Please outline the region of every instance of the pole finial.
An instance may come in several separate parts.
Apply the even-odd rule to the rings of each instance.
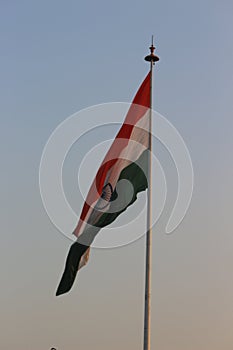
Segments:
[[[159,57],[154,54],[155,48],[155,46],[153,44],[153,36],[152,34],[152,39],[150,48],[149,48],[151,53],[145,57],[145,60],[154,64],[155,64],[155,62],[159,61]]]

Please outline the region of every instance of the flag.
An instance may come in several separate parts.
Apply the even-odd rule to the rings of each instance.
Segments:
[[[78,270],[87,263],[90,251],[90,246],[100,229],[110,224],[136,200],[139,192],[144,191],[148,187],[147,178],[149,138],[149,114],[151,103],[150,98],[150,88],[151,72],[149,72],[136,94],[126,116],[125,120],[104,159],[99,169],[91,186],[84,204],[78,224],[73,233],[77,238],[71,247],[66,260],[65,269],[56,293],[58,295],[68,292],[71,288],[75,279]]]

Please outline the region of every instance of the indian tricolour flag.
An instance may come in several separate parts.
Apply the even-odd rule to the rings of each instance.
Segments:
[[[144,191],[148,187],[147,178],[149,138],[149,116],[151,103],[150,96],[151,72],[149,72],[139,89],[129,109],[124,122],[105,157],[97,173],[91,186],[84,204],[78,224],[74,231],[77,240],[72,244],[67,258],[64,272],[56,293],[58,295],[68,292],[72,286],[78,270],[87,263],[90,251],[90,246],[100,229],[110,224],[136,200],[139,192]],[[129,181],[132,186],[127,186]]]

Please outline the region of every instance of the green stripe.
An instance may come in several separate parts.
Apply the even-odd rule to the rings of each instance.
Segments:
[[[136,201],[138,193],[144,191],[148,186],[147,178],[148,160],[148,150],[145,150],[136,162],[132,163],[122,170],[118,181],[125,179],[129,181],[132,185],[134,190],[133,196],[131,192],[127,191],[127,187],[124,188],[124,192],[120,194],[121,198],[120,200],[121,204],[121,208],[119,211],[117,208],[118,204],[117,203],[117,199],[118,195],[116,190],[114,191],[112,199],[113,201],[110,207],[109,212],[103,213],[99,221],[94,225],[101,228],[106,226],[110,224],[123,212],[131,205]],[[129,195],[131,196],[129,201]]]
[[[120,194],[121,198],[121,204],[125,202],[125,206],[123,205],[120,210],[116,210],[114,213],[110,212],[104,213],[103,214],[95,226],[86,228],[83,233],[78,239],[71,247],[66,261],[66,266],[57,290],[56,295],[59,295],[68,292],[71,288],[75,279],[78,270],[78,266],[81,258],[88,248],[101,228],[106,226],[110,224],[123,212],[131,205],[136,201],[138,193],[145,190],[148,187],[147,178],[148,151],[146,149],[136,163],[132,163],[122,170],[118,181],[125,179],[131,182],[134,189],[133,196],[128,200],[129,193],[127,193],[127,188],[124,187],[123,193]],[[117,208],[117,201],[114,201],[118,196],[117,192],[115,189],[113,196],[113,202],[111,203],[110,210],[113,211],[115,205]]]

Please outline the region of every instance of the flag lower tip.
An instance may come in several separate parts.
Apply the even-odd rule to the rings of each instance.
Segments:
[[[55,295],[58,296],[59,296],[66,293],[70,291],[71,288],[67,288],[63,289],[65,288],[59,288],[58,286],[58,288]]]

